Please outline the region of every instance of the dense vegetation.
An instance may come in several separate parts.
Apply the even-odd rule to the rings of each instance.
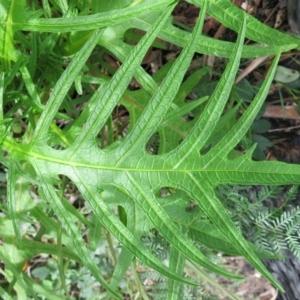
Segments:
[[[181,299],[183,293],[191,298],[195,294],[185,287],[199,285],[194,279],[184,276],[185,263],[191,262],[212,272],[231,278],[240,278],[211,261],[209,254],[215,251],[243,256],[277,288],[282,289],[259,259],[274,256],[270,251],[279,250],[279,246],[260,247],[244,237],[245,220],[255,213],[258,219],[263,218],[256,206],[246,208],[243,220],[237,210],[248,205],[243,197],[240,206],[229,204],[224,195],[244,195],[231,188],[237,185],[267,185],[300,184],[300,166],[275,162],[252,160],[255,144],[243,153],[235,149],[247,133],[267,97],[281,54],[286,51],[300,48],[300,39],[267,27],[226,0],[195,0],[189,1],[202,9],[191,33],[172,24],[172,11],[178,2],[171,0],[144,1],[50,0],[37,1],[15,0],[2,0],[0,7],[0,55],[1,63],[0,86],[0,103],[1,179],[3,189],[7,189],[6,201],[1,201],[0,235],[1,239],[0,254],[3,266],[1,273],[5,280],[0,289],[3,299],[36,297],[43,299],[84,298],[92,299],[83,282],[101,283],[96,299],[125,298],[124,278],[130,268],[142,298],[148,298],[136,271],[136,260],[157,271],[165,279],[164,299]],[[238,117],[240,103],[233,103],[230,98],[241,58],[252,58],[266,55],[275,57],[267,75],[249,106],[229,128],[225,126],[232,116]],[[209,70],[204,66],[193,72],[188,72],[191,60],[201,54],[212,55],[230,59],[214,91],[189,101],[187,97]],[[183,48],[179,56],[166,64],[153,76],[140,66],[150,46],[163,47],[163,40]],[[218,19],[225,26],[237,32],[238,36],[235,43],[217,40],[201,34],[206,14]],[[299,244],[292,236],[298,225],[298,210],[293,213],[282,216],[282,230],[288,231],[293,252],[299,252]],[[138,36],[135,46],[126,42],[130,28],[144,30],[144,36]],[[120,63],[120,67],[114,71],[103,58],[110,54]],[[32,267],[32,272],[26,272],[26,263],[36,257],[45,258],[42,263]],[[106,238],[110,255],[99,254]],[[87,274],[86,281],[76,278],[76,270]],[[53,267],[52,275],[44,268],[45,262]],[[136,90],[130,87],[133,77],[138,82]],[[245,37],[257,43],[245,46]],[[273,223],[278,215],[266,214]],[[161,246],[165,255],[157,256]],[[157,237],[160,241],[153,247],[153,242]]]

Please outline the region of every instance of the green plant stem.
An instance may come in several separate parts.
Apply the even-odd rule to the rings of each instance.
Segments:
[[[131,269],[133,273],[135,281],[136,284],[141,296],[141,299],[146,300],[150,300],[145,291],[142,285],[136,270],[136,260],[134,259],[131,264]]]
[[[47,229],[43,224],[38,231],[33,239],[35,241],[40,241],[43,235],[46,233]],[[52,209],[51,209],[48,214],[48,217],[51,218],[54,216],[54,213]]]
[[[64,265],[63,261],[62,250],[62,227],[60,222],[58,222],[57,240],[57,247],[58,265],[60,278],[61,284],[65,292],[67,299],[69,299],[69,296],[68,291],[66,286],[65,277]]]
[[[106,237],[108,245],[109,253],[110,253],[114,264],[118,263],[117,262],[117,258],[114,248],[112,237],[110,232],[106,231]]]

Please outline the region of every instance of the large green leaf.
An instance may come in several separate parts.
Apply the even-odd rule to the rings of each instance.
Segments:
[[[53,88],[45,106],[40,106],[40,100],[26,67],[19,67],[33,103],[31,107],[39,107],[38,113],[34,111],[24,139],[17,140],[2,129],[0,141],[5,155],[0,156],[1,162],[10,168],[9,193],[10,215],[12,219],[11,228],[18,232],[16,205],[15,201],[18,197],[14,190],[21,177],[41,187],[42,192],[58,219],[58,224],[34,208],[31,213],[39,218],[46,228],[59,231],[61,223],[65,230],[62,240],[69,251],[60,246],[61,253],[67,257],[81,260],[89,269],[95,278],[116,297],[122,297],[115,291],[118,284],[134,256],[170,278],[168,299],[176,299],[177,287],[174,280],[190,284],[196,284],[181,275],[185,259],[195,262],[216,273],[230,277],[237,277],[211,262],[194,244],[190,238],[197,215],[183,215],[177,219],[178,211],[174,214],[159,196],[161,190],[170,188],[175,191],[169,199],[180,202],[178,209],[191,198],[198,204],[202,215],[209,219],[215,232],[209,242],[213,244],[216,240],[224,240],[226,244],[219,248],[243,255],[250,263],[277,287],[281,288],[260,261],[256,251],[235,226],[214,190],[220,184],[267,184],[272,185],[300,183],[300,167],[276,162],[254,162],[251,158],[254,148],[233,161],[227,157],[245,135],[265,100],[277,66],[281,51],[299,47],[299,42],[296,38],[279,33],[255,22],[238,8],[226,9],[226,5],[232,5],[226,0],[203,1],[194,1],[202,9],[192,33],[184,33],[171,25],[169,18],[174,7],[173,1],[134,1],[129,8],[87,16],[42,19],[28,14],[23,23],[18,19],[9,24],[7,15],[2,23],[10,28],[37,31],[53,32],[91,30],[82,40],[84,44],[80,49]],[[231,131],[202,156],[201,150],[206,146],[218,124],[234,83],[241,57],[253,57],[262,54],[266,46],[243,46],[245,36],[271,45],[266,53],[276,55],[266,79],[249,107]],[[75,218],[89,224],[68,206],[58,195],[56,189],[62,175],[69,178],[89,204],[97,221],[115,236],[123,246],[111,283],[107,283],[90,255],[79,230],[74,223]],[[95,82],[99,84],[78,119],[71,123],[68,131],[58,130],[54,122],[65,99],[97,43],[116,55],[123,63],[111,79],[102,78]],[[179,134],[180,124],[173,121],[203,102],[181,103],[191,85],[187,88],[182,82],[195,52],[210,53],[231,57],[224,73],[201,115],[190,124],[182,126],[184,130]],[[171,66],[160,84],[150,77],[140,65],[143,58],[157,36],[184,47],[181,54]],[[104,130],[115,107],[121,103],[129,108],[132,119],[129,132],[125,138],[107,146],[99,147],[99,132]],[[202,36],[202,26],[207,11],[226,25],[238,31],[237,43],[220,42]],[[152,227],[156,228],[171,245],[170,265],[166,266],[144,246],[140,239],[141,235]],[[126,30],[136,25],[147,32],[136,46],[126,46],[121,39]],[[24,288],[29,282],[32,294],[38,291],[38,287],[19,271],[7,257],[4,261]],[[157,131],[160,135],[161,148],[158,156],[147,153],[147,144]],[[140,92],[129,92],[126,88],[134,76],[143,87]],[[19,233],[16,240],[32,248],[35,244],[42,251],[53,253],[53,246],[43,249],[39,244],[24,242]],[[61,149],[51,148],[52,135],[59,135]],[[115,214],[115,206],[122,207],[128,216]],[[271,39],[274,32],[284,41],[284,45]],[[67,3],[61,2],[61,10],[67,14]],[[1,100],[4,93],[3,79],[1,75]],[[167,138],[168,133],[173,139],[169,144]],[[206,70],[201,70],[196,73],[202,75]],[[71,243],[77,252],[74,256]],[[146,97],[139,102],[138,97]]]

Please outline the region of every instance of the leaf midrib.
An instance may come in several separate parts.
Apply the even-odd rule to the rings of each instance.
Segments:
[[[236,165],[230,166],[234,161],[228,161],[225,167],[220,169],[214,168],[194,168],[196,167],[182,169],[166,168],[165,167],[160,169],[152,167],[148,169],[149,168],[139,168],[136,166],[133,168],[126,166],[118,166],[104,165],[85,163],[63,159],[60,159],[52,156],[48,153],[46,155],[25,149],[20,148],[22,147],[12,142],[6,140],[2,143],[8,152],[18,152],[27,157],[31,157],[37,160],[39,160],[58,164],[68,166],[75,168],[84,168],[109,171],[120,172],[152,173],[194,173],[208,173],[213,174],[228,173],[232,172],[237,173],[249,173],[262,175],[263,174],[270,174],[270,171],[264,171],[258,168],[257,170],[247,170],[243,168],[239,170]],[[280,173],[282,176],[287,175],[291,175],[294,173],[286,171],[287,172],[281,171]],[[164,158],[160,159],[157,155],[152,159],[159,160],[159,158],[163,164]],[[253,162],[249,162],[249,165],[254,163]],[[201,159],[199,156],[199,164]]]

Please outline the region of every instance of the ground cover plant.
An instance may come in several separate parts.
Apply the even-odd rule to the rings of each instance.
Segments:
[[[2,203],[0,256],[4,267],[1,272],[8,284],[0,289],[3,298],[10,299],[16,294],[20,297],[43,297],[47,299],[63,299],[68,293],[65,278],[66,268],[73,262],[83,265],[107,292],[102,298],[124,298],[118,288],[129,268],[134,269],[133,259],[137,259],[168,278],[165,299],[176,299],[180,298],[181,284],[198,285],[192,279],[183,276],[185,261],[193,262],[217,274],[233,278],[240,278],[209,260],[194,242],[201,243],[214,250],[243,256],[277,288],[282,289],[259,259],[269,255],[245,239],[229,215],[226,207],[218,198],[215,190],[220,185],[267,185],[300,184],[300,166],[275,162],[257,162],[251,159],[255,146],[238,156],[234,150],[251,126],[268,93],[281,53],[300,47],[300,39],[267,27],[226,0],[194,0],[190,2],[201,8],[197,22],[191,33],[175,27],[172,23],[172,11],[178,2],[169,0],[147,1],[83,1],[46,0],[42,1],[4,0],[0,6],[0,52],[1,64],[0,87],[0,134],[1,150],[0,159],[7,172],[1,181],[7,181],[7,205]],[[241,58],[251,58],[273,54],[273,62],[263,83],[249,106],[233,127],[220,138],[214,139],[215,132],[224,122],[223,112],[235,80]],[[212,95],[188,102],[183,101],[195,84],[209,70],[202,68],[186,79],[185,75],[192,59],[196,53],[230,58],[227,66]],[[61,288],[54,292],[36,281],[23,270],[25,262],[42,253],[57,256],[61,283]],[[151,45],[158,43],[157,37],[182,47],[180,55],[155,77],[151,77],[140,65]],[[102,272],[90,252],[96,249],[102,226],[119,241],[121,249],[108,282]],[[216,40],[201,34],[206,13],[239,34],[235,43]],[[164,263],[147,248],[141,238],[153,228],[166,240],[169,247],[168,264]],[[91,211],[88,217],[66,201],[64,193],[69,185],[76,187]],[[99,71],[105,53],[113,55],[121,62],[118,71],[104,74]],[[121,105],[127,109],[129,122],[125,131],[119,130],[113,114]],[[133,27],[146,32],[135,45],[126,44],[124,36]],[[196,108],[198,113],[191,122],[184,122],[183,117]],[[134,77],[141,87],[131,92],[128,87]],[[40,226],[34,237],[30,233],[29,226]],[[243,45],[246,37],[257,44]],[[43,242],[44,233],[53,234]],[[197,204],[197,209],[191,208],[191,202]],[[142,297],[147,298],[146,292],[141,291]]]

